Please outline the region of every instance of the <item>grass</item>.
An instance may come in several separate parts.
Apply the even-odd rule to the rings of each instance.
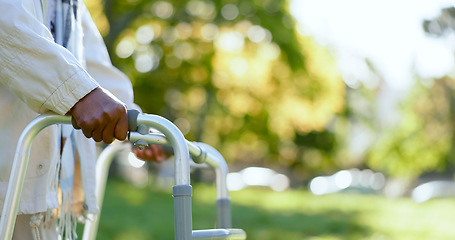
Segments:
[[[377,195],[337,194],[321,196],[315,196],[303,190],[294,190],[278,193],[265,189],[249,189],[231,193],[233,228],[243,228],[248,233],[248,239],[279,240],[309,239],[314,240],[356,239],[391,240],[421,240],[455,239],[455,230],[452,226],[455,221],[455,199],[439,199],[419,204],[413,202],[409,199],[399,199],[391,200]],[[97,239],[124,240],[128,239],[143,240],[166,240],[174,238],[173,223],[173,200],[171,192],[157,190],[136,188],[129,184],[118,180],[109,180],[107,187]],[[215,202],[215,188],[207,185],[195,185],[193,189],[193,229],[202,229],[215,228],[216,211]]]

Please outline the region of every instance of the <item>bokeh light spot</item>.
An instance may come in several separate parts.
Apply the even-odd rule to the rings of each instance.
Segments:
[[[231,71],[237,75],[241,75],[246,73],[248,69],[248,61],[242,57],[235,57],[235,58],[231,60],[230,67]]]
[[[191,127],[190,123],[187,119],[183,118],[179,118],[175,120],[174,123],[180,130],[184,136],[185,135],[188,134],[191,129]]]
[[[230,32],[222,33],[220,37],[217,42],[217,47],[223,50],[234,53],[239,52],[243,49],[244,45],[244,39],[243,35],[239,32],[237,31],[233,31],[235,32]]]
[[[274,60],[280,56],[281,51],[280,47],[276,44],[275,43],[271,43],[269,44],[265,44],[259,51],[259,55],[262,59],[273,60]]]
[[[126,58],[131,56],[134,51],[135,47],[135,45],[132,40],[124,39],[118,44],[115,50],[118,57],[122,58]]]
[[[153,11],[156,16],[163,19],[167,19],[172,16],[173,12],[173,8],[172,4],[166,1],[159,1],[153,4]]]
[[[224,19],[225,18],[227,20],[233,20],[238,16],[239,12],[239,10],[236,5],[232,4],[227,4],[222,8],[221,12]]]
[[[132,167],[137,168],[141,168],[145,163],[145,161],[141,160],[136,157],[134,153],[130,152],[128,155],[128,162]]]
[[[190,43],[186,42],[180,42],[182,43],[178,43],[174,48],[174,55],[183,60],[187,60],[193,57],[194,52],[194,48],[193,47]]]
[[[147,54],[140,54],[139,56],[135,58],[135,67],[138,72],[144,73],[150,71],[151,71],[154,66],[155,62],[153,57],[151,55]]]
[[[204,25],[201,30],[201,34],[204,40],[212,41],[213,40],[218,36],[218,27],[214,24],[210,23]]]
[[[192,28],[191,24],[184,22],[182,22],[178,24],[176,28],[177,29],[177,33],[179,38],[184,40],[185,39],[189,38],[192,34],[193,30],[193,26]]]
[[[260,42],[264,41],[266,38],[266,33],[265,29],[260,26],[256,25],[250,27],[247,34],[248,34],[248,38],[253,42],[259,43]]]
[[[136,39],[139,43],[144,44],[148,44],[153,40],[154,36],[154,29],[149,25],[145,25],[140,27],[139,27],[136,32]]]
[[[192,0],[194,1],[189,1],[186,6],[186,10],[189,15],[196,16],[202,19],[206,20],[210,20],[214,18],[216,16],[215,11],[215,7],[213,3],[212,2],[200,1]]]

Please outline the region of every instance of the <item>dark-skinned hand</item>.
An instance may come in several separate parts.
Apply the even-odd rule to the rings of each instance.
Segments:
[[[128,127],[127,112],[126,105],[108,91],[100,87],[95,89],[77,102],[72,108],[68,114],[72,115],[84,134],[88,138],[93,138],[97,143],[102,141],[108,144],[112,143],[114,139],[125,140],[127,136]]]
[[[151,162],[161,162],[171,156],[171,154],[166,151],[163,146],[159,145],[154,145],[150,144],[145,148],[141,150],[136,147],[133,148],[133,153],[140,159]]]

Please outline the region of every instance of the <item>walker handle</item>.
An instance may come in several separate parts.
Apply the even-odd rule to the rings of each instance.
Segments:
[[[127,110],[128,126],[128,130],[131,131],[136,131],[137,129],[137,118],[139,114],[139,111],[135,110]],[[81,129],[78,125],[75,119],[72,116],[71,122],[72,120],[72,125],[74,128],[75,129]]]

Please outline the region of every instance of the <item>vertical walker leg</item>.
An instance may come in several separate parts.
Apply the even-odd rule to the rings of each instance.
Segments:
[[[97,204],[99,208],[99,212],[95,216],[93,220],[87,220],[84,227],[84,230],[82,240],[95,240],[97,233],[100,219],[104,196],[106,184],[108,176],[109,167],[117,154],[126,149],[124,148],[130,146],[120,143],[113,143],[115,144],[108,145],[101,153],[97,160],[96,167],[96,182],[95,195],[97,199]]]
[[[192,189],[191,185],[175,185],[173,188],[174,205],[175,231],[175,239],[183,239],[187,240],[192,239],[192,235],[188,236],[188,232],[191,233],[192,231],[192,207],[191,205]]]
[[[162,117],[154,115],[145,115],[139,115],[137,119],[137,124],[152,127],[163,133],[167,138],[171,144],[174,150],[175,163],[174,170],[175,181],[174,194],[174,212],[175,240],[188,240],[192,239],[192,227],[191,204],[191,198],[192,192],[190,182],[190,164],[189,151],[186,140],[178,128],[170,121]]]

